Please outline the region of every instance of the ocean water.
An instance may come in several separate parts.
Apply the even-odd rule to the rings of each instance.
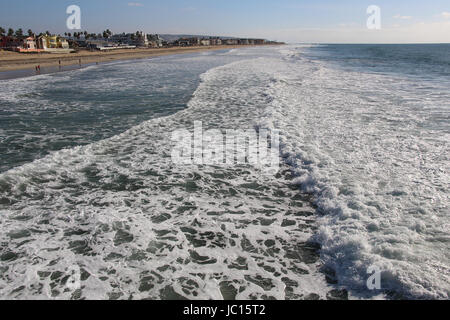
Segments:
[[[0,81],[0,298],[87,299],[296,299],[395,298],[448,299],[450,288],[449,229],[449,169],[450,45],[390,46],[293,45],[238,49],[114,63],[34,77]],[[280,171],[275,175],[265,175],[250,165],[219,166],[197,165],[182,166],[174,164],[170,156],[173,148],[172,131],[182,129],[193,131],[194,121],[201,121],[204,129],[277,129],[280,133]],[[380,269],[381,289],[370,291],[366,285],[369,267]]]

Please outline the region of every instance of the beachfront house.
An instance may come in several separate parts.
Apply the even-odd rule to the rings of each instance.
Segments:
[[[137,32],[135,36],[135,40],[133,44],[134,44],[139,47],[147,47],[149,46],[149,42],[146,33],[140,31],[138,32]]]
[[[104,40],[90,40],[86,42],[86,48],[92,50],[100,50],[105,47],[108,46],[108,42]]]
[[[189,46],[197,46],[201,45],[201,41],[199,38],[195,37],[191,38],[183,38],[179,39],[173,43],[176,45],[184,47]]]
[[[202,46],[210,46],[211,44],[210,39],[201,39],[200,42]]]
[[[37,45],[34,37],[29,37],[23,40],[23,45],[24,49],[31,50],[35,50],[37,49]]]
[[[23,53],[36,53],[41,51],[42,50],[38,49],[36,41],[34,37],[27,37],[21,41],[20,45],[13,49],[15,50],[15,51]]]
[[[70,47],[75,48],[86,48],[88,43],[86,38],[85,37],[78,39],[71,37],[67,38],[66,38],[68,42]]]
[[[148,47],[150,44],[147,34],[141,31],[137,31],[139,32],[126,34],[124,33],[120,34],[116,34],[111,37],[111,41],[121,44],[129,45],[133,45],[139,47]]]
[[[34,37],[21,38],[4,36],[5,37],[0,37],[0,47],[1,49],[13,51],[25,53],[39,52],[40,51],[37,47],[36,41]]]
[[[189,39],[179,39],[173,43],[177,46],[179,46],[184,47],[189,46],[191,45],[191,41],[190,43]]]
[[[226,39],[225,42],[226,45],[238,45],[238,40],[236,39]]]
[[[55,35],[43,35],[37,38],[36,45],[37,49],[44,50],[42,51],[49,52],[61,53],[64,52],[70,52],[74,50],[71,50],[68,42],[65,38]]]
[[[147,37],[148,42],[150,47],[158,48],[163,47],[164,43],[164,40],[157,34],[148,34]]]
[[[120,43],[111,41],[107,40],[109,41],[102,39],[104,40],[91,40],[87,41],[87,43],[86,48],[90,50],[109,51],[121,49],[133,49],[137,47],[135,45],[131,45],[124,43]]]
[[[214,46],[218,45],[222,45],[222,40],[219,38],[213,38],[209,39],[210,41],[210,45]]]

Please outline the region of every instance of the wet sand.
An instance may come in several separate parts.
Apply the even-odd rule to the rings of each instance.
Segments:
[[[236,46],[225,45],[223,46],[183,47],[163,48],[135,49],[120,49],[106,52],[82,50],[76,53],[62,54],[52,54],[46,53],[32,54],[28,54],[5,51],[0,51],[0,72],[24,70],[28,70],[27,72],[23,71],[26,75],[31,71],[35,72],[35,68],[38,64],[41,68],[59,68],[59,65],[63,66],[89,65],[88,64],[102,63],[117,60],[124,60],[139,59],[158,56],[197,52],[212,50],[219,50],[246,47],[242,45]]]

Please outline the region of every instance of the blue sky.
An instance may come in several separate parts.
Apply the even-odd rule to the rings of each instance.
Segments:
[[[107,28],[115,32],[133,32],[139,29],[149,33],[180,33],[251,37],[261,37],[292,42],[450,42],[450,0],[369,0],[319,0],[313,1],[291,0],[167,0],[161,1],[145,0],[19,0],[0,0],[0,26],[6,28],[10,27],[62,33],[70,31],[66,29],[66,8],[73,4],[80,6],[82,14],[82,29],[92,32],[99,32]],[[369,5],[378,5],[381,9],[382,30],[368,30],[366,26],[367,15],[366,10]]]

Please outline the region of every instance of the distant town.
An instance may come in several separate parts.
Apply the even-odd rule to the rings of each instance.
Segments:
[[[281,43],[264,39],[200,36],[178,37],[170,36],[171,39],[167,39],[157,34],[148,34],[142,31],[138,31],[134,33],[124,33],[114,34],[108,29],[101,33],[90,33],[86,31],[82,32],[67,33],[55,35],[47,31],[43,33],[35,34],[30,28],[26,33],[21,29],[14,30],[10,28],[6,30],[0,26],[0,49],[24,53],[69,53],[81,50],[91,50],[106,51],[120,49],[147,48],[188,47],[199,46],[246,45],[282,44]]]

